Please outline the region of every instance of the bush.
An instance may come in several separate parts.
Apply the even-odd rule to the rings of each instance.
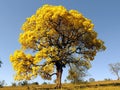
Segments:
[[[46,86],[47,82],[43,82],[42,84],[44,85],[45,84]]]
[[[21,81],[23,82],[19,82],[18,85],[19,86],[24,86],[29,85],[28,81]]]
[[[0,82],[0,88],[1,88],[5,85],[5,81],[3,80],[1,81]]]
[[[12,86],[16,86],[18,85],[14,82],[13,81]]]
[[[95,82],[95,79],[93,78],[89,78],[89,82]]]
[[[104,81],[110,81],[112,79],[108,78],[105,78]]]
[[[31,85],[39,85],[39,83],[38,82],[35,82],[31,83]]]

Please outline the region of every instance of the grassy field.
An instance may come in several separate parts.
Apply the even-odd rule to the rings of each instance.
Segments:
[[[63,85],[62,89],[54,89],[55,85],[54,84],[44,85],[36,85],[22,86],[15,86],[17,87],[13,86],[15,87],[9,86],[1,88],[0,89],[1,90],[120,90],[120,81],[116,80],[117,81],[101,81],[88,83],[78,84],[63,84]]]

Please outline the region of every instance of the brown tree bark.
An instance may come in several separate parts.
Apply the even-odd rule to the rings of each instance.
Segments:
[[[63,69],[62,68],[62,64],[61,66],[58,62],[56,65],[57,75],[56,84],[56,88],[61,88],[62,86],[61,81]]]

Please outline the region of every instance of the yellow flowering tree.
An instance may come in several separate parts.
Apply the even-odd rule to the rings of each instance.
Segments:
[[[86,18],[82,14],[75,10],[67,10],[65,7],[61,6],[44,5],[36,11],[36,13],[30,17],[26,19],[25,23],[23,24],[22,29],[23,30],[20,34],[19,39],[19,41],[21,45],[22,46],[20,50],[16,50],[13,55],[10,56],[10,60],[12,64],[15,71],[16,71],[15,80],[29,80],[34,78],[38,75],[45,79],[51,79],[52,74],[57,76],[56,82],[57,84],[57,88],[61,88],[61,80],[63,69],[66,66],[70,67],[71,70],[73,64],[79,68],[79,66],[85,66],[90,67],[90,61],[94,59],[94,57],[98,51],[105,50],[104,42],[101,40],[97,38],[97,34],[94,30],[94,25],[91,20]],[[25,53],[26,50],[31,50],[34,52],[31,54]]]

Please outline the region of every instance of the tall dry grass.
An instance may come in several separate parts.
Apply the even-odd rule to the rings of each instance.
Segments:
[[[98,87],[94,88],[96,87],[92,88],[93,87],[89,88],[79,89],[80,90],[120,90],[120,86],[107,86],[105,87]]]
[[[113,80],[115,81],[111,80],[113,81],[101,81],[88,83],[76,84],[63,84],[62,89],[54,89],[55,85],[55,84],[40,85],[36,85],[22,86],[12,86],[0,88],[0,90],[120,90],[120,81],[118,80]]]

